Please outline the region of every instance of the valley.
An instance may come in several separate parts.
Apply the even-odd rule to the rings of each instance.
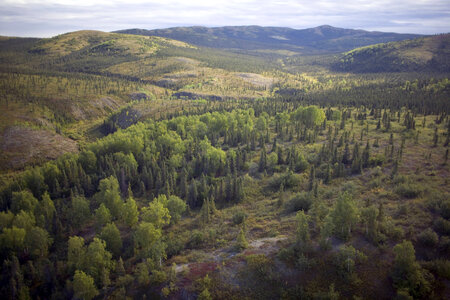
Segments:
[[[349,30],[325,26],[302,30],[277,27],[183,27],[155,30],[130,29],[116,32],[78,31],[44,39],[0,37],[0,258],[2,262],[0,293],[4,299],[144,299],[448,299],[450,295],[450,194],[448,157],[450,138],[449,34],[426,36]]]

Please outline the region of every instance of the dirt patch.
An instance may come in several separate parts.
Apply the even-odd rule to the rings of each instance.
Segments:
[[[249,243],[249,250],[253,252],[251,253],[258,254],[263,254],[267,255],[272,254],[278,251],[279,251],[280,247],[279,242],[283,241],[287,239],[287,237],[283,236],[279,236],[277,237],[272,237],[257,239]]]
[[[245,81],[259,87],[265,87],[269,88],[273,85],[274,81],[274,78],[265,77],[261,75],[253,73],[238,73],[237,76],[241,78]]]
[[[5,130],[1,139],[1,144],[0,148],[2,152],[0,162],[1,169],[19,169],[23,168],[30,163],[38,163],[57,158],[59,156],[68,152],[79,152],[78,145],[75,141],[50,131],[44,130],[37,130],[24,127],[14,126]]]
[[[108,97],[103,97],[103,98],[92,100],[87,104],[78,103],[76,104],[71,104],[70,107],[71,113],[76,120],[83,120],[95,118],[99,116],[107,115],[107,114],[112,112],[120,107],[120,103],[112,98]]]

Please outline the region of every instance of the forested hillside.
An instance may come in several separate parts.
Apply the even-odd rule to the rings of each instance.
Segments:
[[[372,44],[410,39],[420,36],[412,34],[402,34],[378,32],[370,32],[362,30],[345,29],[324,25],[313,28],[305,29],[295,29],[283,27],[239,26],[230,26],[209,28],[200,26],[190,27],[179,27],[164,29],[149,30],[141,29],[131,29],[116,31],[122,33],[150,36],[159,36],[183,41],[192,44],[205,47],[224,49],[255,50],[287,50],[305,54],[324,53],[335,53],[353,49],[359,47]]]
[[[400,42],[396,42],[374,45],[356,49],[349,52],[344,55],[339,62],[335,64],[335,69],[342,71],[361,72],[412,72],[423,71],[434,72],[443,72],[448,74],[450,70],[450,34],[439,35]]]
[[[450,295],[450,196],[448,151],[450,139],[450,84],[448,71],[428,62],[411,68],[374,70],[369,63],[378,51],[367,53],[368,49],[383,49],[383,56],[423,54],[437,61],[447,60],[445,35],[373,46],[337,55],[301,55],[279,51],[230,52],[225,49],[213,49],[166,38],[82,30],[46,39],[0,38],[0,105],[2,110],[0,126],[0,295],[2,299],[313,299],[448,299]],[[335,29],[320,27],[326,41]],[[322,43],[315,30],[310,43]]]

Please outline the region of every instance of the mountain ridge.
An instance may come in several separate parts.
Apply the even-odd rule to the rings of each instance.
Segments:
[[[374,31],[367,31],[359,29],[349,29],[339,28],[328,25],[322,25],[317,27],[304,29],[296,29],[285,27],[266,27],[255,25],[247,26],[234,26],[212,27],[197,26],[187,27],[176,27],[161,29],[148,30],[135,28],[115,31],[117,33],[122,33],[140,35],[151,35],[169,38],[189,43],[194,45],[215,48],[246,50],[274,49],[277,50],[288,50],[306,54],[317,53],[335,53],[348,51],[356,48],[373,44],[396,41],[415,38],[424,36],[417,34],[404,34]]]

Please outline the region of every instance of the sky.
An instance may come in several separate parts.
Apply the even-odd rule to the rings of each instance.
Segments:
[[[145,0],[131,0],[125,1],[103,0],[0,0],[0,35],[30,37],[49,37],[68,32],[87,29],[106,31],[135,28],[152,29],[182,26],[222,26],[253,25],[289,27],[299,29],[309,28],[324,25],[330,25],[336,27],[390,32],[432,34],[450,32],[450,0],[275,0],[271,1],[261,0]]]

